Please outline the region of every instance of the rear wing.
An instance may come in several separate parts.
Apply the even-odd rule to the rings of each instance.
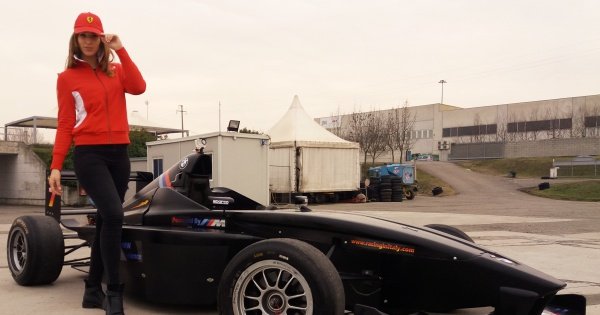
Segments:
[[[56,221],[60,222],[62,215],[76,215],[95,214],[97,209],[82,208],[80,209],[62,209],[61,196],[51,193],[48,181],[46,181],[45,200],[45,215],[53,217]],[[153,173],[149,172],[136,171],[130,173],[129,181],[136,181],[136,192],[140,190],[154,180]],[[61,183],[69,181],[77,181],[77,177],[74,171],[61,171]]]

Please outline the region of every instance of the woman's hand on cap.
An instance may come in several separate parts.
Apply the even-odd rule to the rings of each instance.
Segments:
[[[118,50],[124,47],[118,35],[114,34],[103,34],[102,39],[103,42],[110,48],[114,50]]]

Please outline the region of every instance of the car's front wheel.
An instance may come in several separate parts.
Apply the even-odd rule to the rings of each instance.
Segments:
[[[51,217],[45,216],[22,216],[14,220],[8,235],[7,252],[8,266],[12,276],[17,283],[24,286],[46,284],[52,283],[57,279],[61,272],[64,260],[64,242],[61,228],[58,222]]]
[[[321,252],[314,247],[302,241],[291,239],[272,239],[258,242],[249,246],[236,255],[227,266],[223,274],[219,287],[219,314],[235,315],[250,314],[267,314],[271,315],[280,314],[298,315],[311,314],[343,314],[345,303],[343,286],[337,271],[329,259]]]

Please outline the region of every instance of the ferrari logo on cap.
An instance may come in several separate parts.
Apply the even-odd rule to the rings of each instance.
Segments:
[[[93,22],[94,18],[91,16],[89,16],[86,18],[87,22],[91,24]]]

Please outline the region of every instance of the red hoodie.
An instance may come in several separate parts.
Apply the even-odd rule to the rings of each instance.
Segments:
[[[78,61],[74,67],[70,68],[59,74],[57,82],[58,112],[58,122],[51,168],[61,170],[64,160],[73,141],[75,145],[129,144],[129,128],[127,116],[125,93],[137,95],[143,93],[146,88],[146,84],[140,72],[129,56],[124,47],[116,51],[121,63],[112,63],[113,74],[111,78],[99,69],[94,69],[84,61]]]

